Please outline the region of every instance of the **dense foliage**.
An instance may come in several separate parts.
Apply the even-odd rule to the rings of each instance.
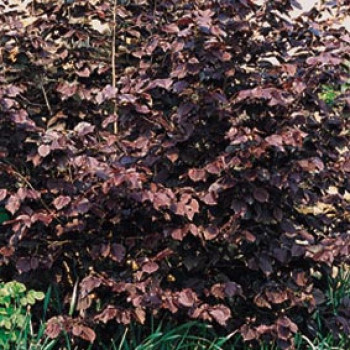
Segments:
[[[61,315],[49,321],[48,332],[53,338],[63,329],[90,341],[96,336],[90,327],[98,323],[144,321],[148,314],[207,320],[240,332],[246,341],[275,338],[283,349],[292,346],[292,336],[298,329],[307,334],[314,332],[312,314],[316,307],[330,329],[350,330],[349,300],[345,298],[337,316],[333,316],[324,303],[323,288],[329,274],[348,261],[350,254],[350,183],[349,118],[345,111],[350,100],[346,93],[338,94],[334,105],[328,106],[320,97],[322,86],[338,87],[349,79],[344,64],[350,53],[350,36],[326,10],[315,9],[297,20],[289,19],[290,1],[232,0],[178,1],[174,0],[66,1],[32,1],[27,7],[6,8],[0,15],[0,170],[0,203],[11,217],[1,225],[0,246],[0,276],[5,279],[18,278],[38,284],[56,282],[67,295],[79,279],[79,298],[75,317]],[[347,1],[327,4],[339,20],[350,10]]]

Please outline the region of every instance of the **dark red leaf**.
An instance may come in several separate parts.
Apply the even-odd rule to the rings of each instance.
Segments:
[[[256,200],[261,203],[265,203],[268,202],[269,198],[269,194],[265,189],[261,188],[255,188],[253,192],[253,195]]]
[[[140,324],[144,324],[146,320],[146,313],[143,309],[139,308],[136,308],[134,311],[134,313],[136,321],[140,323]]]
[[[82,214],[86,214],[90,209],[91,208],[91,204],[87,198],[83,198],[74,202],[74,206],[78,213]]]
[[[276,321],[277,327],[277,333],[279,338],[283,340],[287,340],[291,338],[298,330],[298,326],[287,317],[285,316],[280,318]]]
[[[206,174],[205,170],[201,169],[190,169],[188,173],[189,176],[192,181],[197,182],[205,180]]]
[[[225,288],[224,290],[227,297],[232,297],[236,295],[242,295],[242,289],[240,285],[234,282],[226,282],[225,284]]]
[[[114,307],[109,305],[99,314],[94,317],[95,321],[106,323],[111,320],[116,319],[117,315],[119,314],[119,310]]]
[[[71,198],[68,196],[59,196],[53,201],[53,205],[55,206],[57,210],[61,210],[62,209],[66,206],[71,202]]]
[[[100,278],[93,276],[88,276],[84,278],[80,284],[81,290],[82,295],[84,296],[91,292],[92,291],[97,288],[102,284],[103,280]]]
[[[198,213],[199,213],[199,204],[197,200],[195,199],[191,199],[190,203],[185,207],[186,209],[186,214],[188,218],[188,219],[192,221],[195,214]]]
[[[240,328],[240,332],[242,336],[245,341],[250,341],[258,338],[258,334],[257,333],[253,328],[246,324],[245,324]]]
[[[35,128],[35,124],[33,120],[30,119],[26,110],[22,109],[13,112],[11,116],[12,121],[18,125],[19,126],[26,128],[33,129]]]
[[[85,77],[85,78],[90,76],[91,74],[91,72],[89,68],[88,67],[84,67],[82,70],[76,71],[76,74],[81,77]]]
[[[126,250],[124,246],[120,244],[113,243],[111,246],[110,253],[111,259],[119,263],[121,263],[124,259],[126,255]]]
[[[184,229],[175,229],[171,231],[171,235],[173,239],[180,241],[182,241],[185,236],[187,235],[187,231]]]
[[[49,155],[51,151],[51,147],[48,145],[40,145],[38,148],[38,153],[41,157],[45,157]]]
[[[18,196],[16,195],[11,195],[8,199],[6,204],[5,207],[9,212],[13,215],[18,211],[21,205],[21,202]]]
[[[205,240],[212,240],[216,238],[219,234],[219,229],[217,227],[211,226],[213,227],[208,227],[203,230],[203,235]]]
[[[166,78],[168,79],[156,79],[150,82],[144,90],[145,91],[147,91],[158,87],[163,88],[168,91],[171,87],[173,83],[173,80],[170,78]]]
[[[344,171],[350,173],[350,160],[348,161],[346,161],[343,166]]]
[[[273,146],[280,147],[283,145],[283,140],[282,136],[278,135],[271,135],[265,139],[268,144]]]
[[[84,122],[80,122],[74,129],[74,131],[78,133],[79,136],[84,136],[93,132],[95,128],[96,127],[90,124],[91,123]]]
[[[4,246],[0,248],[0,254],[5,257],[10,257],[14,254],[15,250],[13,247],[10,247]]]
[[[178,301],[181,306],[188,307],[192,307],[195,303],[197,301],[197,297],[195,293],[192,290],[188,289],[184,289],[183,291],[179,292],[178,297]]]
[[[272,274],[273,270],[271,262],[271,259],[267,256],[263,254],[261,254],[259,260],[259,266],[262,271],[263,271],[266,276],[268,276]]]
[[[84,325],[80,324],[74,324],[72,330],[73,335],[78,337],[91,343],[92,343],[95,341],[96,337],[96,335],[94,331],[90,328]]]
[[[224,299],[225,297],[224,288],[225,288],[223,284],[218,283],[218,284],[213,285],[210,290],[210,293],[215,297],[220,299]]]
[[[56,90],[63,95],[63,99],[69,98],[70,97],[74,95],[77,91],[77,85],[75,84],[64,83],[60,83],[57,87]]]
[[[215,305],[209,309],[209,313],[213,318],[216,322],[223,326],[225,326],[227,322],[231,317],[231,312],[229,308],[227,306],[223,305]]]
[[[201,198],[201,199],[205,204],[210,205],[214,205],[218,204],[217,201],[217,199],[214,193],[212,192],[207,193],[204,197]]]
[[[6,198],[7,194],[7,190],[5,189],[0,189],[0,201],[4,200]]]
[[[137,97],[131,94],[119,94],[117,97],[121,104],[132,104],[136,103],[137,99]]]
[[[48,320],[45,329],[45,333],[49,338],[54,339],[58,338],[61,333],[63,329],[62,325],[63,321],[58,318],[55,317]]]
[[[148,262],[142,266],[142,271],[147,273],[150,274],[154,273],[155,272],[159,269],[159,265],[157,263],[153,262],[149,261],[151,262]]]
[[[117,89],[111,85],[106,85],[104,89],[102,91],[103,97],[104,95],[104,100],[107,100],[115,98],[117,93]]]
[[[289,298],[288,294],[286,291],[276,290],[266,290],[265,293],[266,296],[268,301],[272,304],[280,304],[288,300]]]
[[[30,258],[31,257],[28,257],[24,258],[19,258],[16,264],[16,269],[17,269],[19,273],[25,273],[38,268],[39,267],[39,263],[38,259],[34,257]]]
[[[175,23],[171,23],[171,24],[166,25],[162,27],[162,30],[167,33],[170,34],[177,34],[179,32],[179,28],[178,27]]]

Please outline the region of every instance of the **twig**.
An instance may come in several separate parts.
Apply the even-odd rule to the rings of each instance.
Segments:
[[[317,350],[316,346],[314,345],[313,344],[310,339],[309,339],[304,335],[302,335],[302,339],[304,339],[308,344],[311,348],[313,350]]]
[[[126,336],[129,330],[129,329],[130,328],[126,327],[125,331],[122,337],[118,350],[121,350],[122,349],[122,345],[124,344]]]
[[[40,104],[32,102],[24,96],[22,94],[18,94],[19,97],[26,101],[26,103],[31,105],[40,107],[44,106],[44,104]]]
[[[50,116],[52,116],[52,109],[49,101],[47,95],[46,91],[44,87],[43,81],[43,77],[41,80],[41,87],[45,101],[47,108],[49,112]]]
[[[113,13],[113,21],[112,42],[112,50],[111,48],[112,54],[111,60],[112,70],[112,86],[115,92],[116,88],[116,68],[115,64],[116,64],[115,60],[116,50],[116,14],[117,0],[114,0]],[[116,119],[114,123],[114,133],[117,134],[118,132],[118,120]],[[117,103],[115,99],[114,106],[114,115],[117,116]]]
[[[31,6],[32,4],[31,8],[32,14],[30,15],[35,16],[35,0],[33,0]]]
[[[156,12],[157,6],[157,0],[154,1],[153,12],[153,17],[154,17]]]

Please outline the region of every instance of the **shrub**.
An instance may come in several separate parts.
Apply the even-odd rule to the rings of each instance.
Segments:
[[[0,345],[3,350],[12,349],[15,345],[17,349],[27,349],[27,339],[26,335],[30,333],[29,326],[30,328],[30,307],[40,300],[44,299],[45,295],[43,293],[32,290],[27,291],[25,285],[15,281],[6,283],[0,282]]]
[[[72,317],[61,315],[50,322],[48,334],[55,337],[63,328],[91,342],[95,336],[89,325],[114,321],[125,324],[133,320],[143,323],[147,314],[173,314],[177,319],[192,318],[215,322],[232,330],[238,330],[246,341],[277,339],[280,347],[289,348],[297,328],[309,335],[310,316],[317,307],[331,326],[349,329],[349,318],[346,312],[336,317],[328,314],[323,290],[332,267],[347,262],[349,255],[349,202],[350,182],[349,121],[340,109],[333,110],[319,98],[322,86],[337,86],[349,79],[342,63],[349,55],[349,37],[335,21],[314,10],[293,22],[288,17],[290,1],[225,0],[161,1],[142,0],[113,3],[95,1],[55,1],[35,2],[22,13],[18,8],[5,10],[1,16],[0,153],[1,157],[0,202],[12,216],[2,224],[0,239],[1,274],[9,279],[15,266],[22,278],[39,284],[55,281],[68,293],[76,279],[81,280],[76,314]],[[339,19],[350,9],[345,0],[337,8]]]

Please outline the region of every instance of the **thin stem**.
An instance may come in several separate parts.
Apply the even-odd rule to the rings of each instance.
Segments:
[[[49,112],[50,116],[52,116],[52,109],[49,101],[47,95],[46,91],[44,87],[43,81],[43,77],[41,80],[41,90],[42,90],[46,105]]]
[[[112,55],[111,59],[112,71],[112,86],[115,92],[116,88],[116,64],[115,60],[116,50],[116,14],[117,0],[114,0],[113,13],[113,21],[112,42],[112,49],[111,47]],[[117,119],[114,123],[114,133],[117,134],[118,132],[118,123]],[[117,104],[115,99],[114,106],[114,114],[116,117],[117,113]]]

